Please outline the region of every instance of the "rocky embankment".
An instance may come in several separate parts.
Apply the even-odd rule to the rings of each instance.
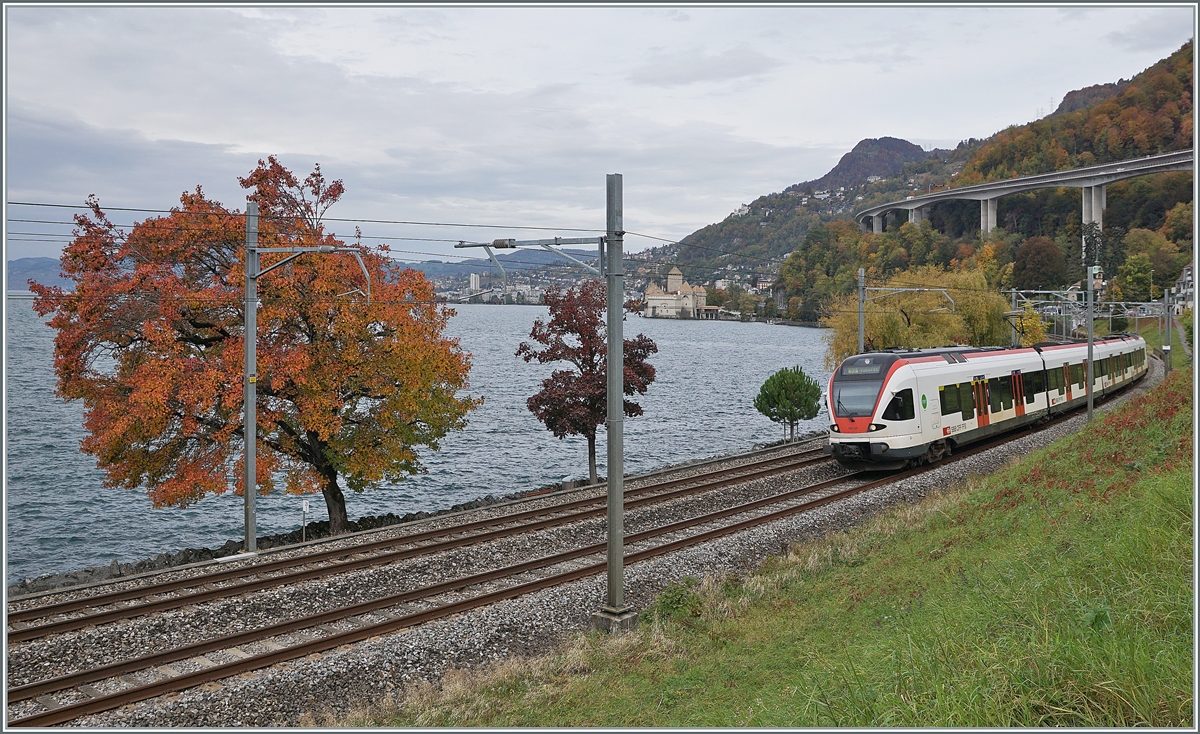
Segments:
[[[172,553],[165,552],[153,557],[130,563],[121,563],[115,560],[109,565],[90,567],[23,580],[8,587],[7,591],[9,598],[138,575],[239,554],[244,549],[244,540],[229,540],[221,546],[214,548],[188,548]],[[490,495],[434,512],[421,511],[399,515],[392,513],[362,518],[349,523],[349,533],[370,530],[478,508],[555,488],[551,488],[497,497]],[[298,529],[292,532],[258,537],[257,542],[259,550],[263,550],[301,543],[302,531]],[[309,522],[303,535],[307,541],[330,537],[329,521]]]

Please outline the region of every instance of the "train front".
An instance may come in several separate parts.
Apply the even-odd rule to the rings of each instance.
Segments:
[[[921,436],[915,407],[916,381],[911,369],[904,369],[905,361],[896,354],[869,353],[849,357],[831,376],[827,396],[829,412],[833,420],[830,428],[828,453],[845,466],[855,469],[889,470],[902,468],[912,460],[925,454],[927,447]]]

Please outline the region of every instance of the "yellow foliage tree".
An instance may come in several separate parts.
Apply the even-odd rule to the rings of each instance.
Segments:
[[[1028,347],[1045,340],[1045,323],[1030,304],[1026,304],[1023,312],[1017,319],[1016,324],[1020,339],[1021,346]]]
[[[953,304],[940,292],[927,290],[899,290],[893,294],[871,293],[864,307],[864,349],[917,348],[964,344],[980,346],[1008,344],[1009,334],[1004,318],[1009,305],[999,293],[988,288],[986,276],[981,268],[946,273],[935,266],[924,266],[898,274],[887,281],[884,287],[902,289],[925,288],[946,289]],[[857,293],[836,297],[828,306],[821,323],[829,329],[826,333],[826,366],[831,369],[857,352],[858,322]]]

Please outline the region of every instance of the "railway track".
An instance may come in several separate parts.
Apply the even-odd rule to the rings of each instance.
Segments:
[[[7,614],[9,644],[68,631],[232,596],[394,562],[428,553],[439,552],[600,516],[605,512],[605,496],[596,496],[428,531],[302,555],[240,568],[216,571],[183,579],[21,609]],[[625,491],[627,509],[683,498],[737,482],[744,482],[793,470],[813,463],[829,461],[816,449],[690,477],[656,482]],[[188,590],[200,590],[131,605],[127,603]],[[81,614],[54,619],[76,611]]]
[[[34,700],[47,710],[9,719],[10,726],[49,726],[176,691],[344,646],[604,572],[604,543],[596,543],[308,615],[25,684],[8,690],[9,705]],[[213,574],[232,585],[219,589],[208,588],[174,599],[143,602],[131,607],[29,626],[9,633],[38,630],[37,637],[121,617],[103,616],[127,612],[126,618],[159,611],[154,604],[179,601],[172,608],[202,601],[200,594],[245,594],[266,583],[286,584],[346,571],[352,564],[374,565],[578,521],[603,514],[603,496],[570,501],[556,507],[527,510],[438,530],[273,562],[283,572],[271,579],[249,579],[246,574],[262,574],[264,565]],[[973,455],[1011,438],[1013,434],[972,448],[933,465],[867,481],[862,474],[851,474],[770,495],[627,535],[626,564],[632,564],[792,515],[808,511]],[[820,460],[813,451],[692,477],[658,482],[626,491],[628,509],[677,500],[727,485],[785,473]],[[58,615],[96,605],[100,598],[113,605],[125,600],[102,594],[80,601],[71,610],[59,605],[43,605]],[[79,701],[64,703],[48,695],[66,691]],[[22,620],[38,619],[36,610],[22,610]],[[219,652],[228,662],[218,663],[204,656]],[[305,568],[316,556],[329,566]],[[192,589],[215,582],[190,580]],[[253,645],[264,651],[251,653],[242,648]],[[64,622],[77,623],[75,627],[52,628]],[[1051,421],[1048,426],[1072,416],[1068,415]],[[352,558],[370,551],[374,556]]]

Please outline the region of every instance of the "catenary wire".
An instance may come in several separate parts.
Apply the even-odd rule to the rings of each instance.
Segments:
[[[587,228],[551,227],[531,225],[460,223],[400,220],[382,220],[378,219],[321,217],[321,221],[335,221],[351,223],[366,223],[474,228],[552,231],[591,232],[605,232],[601,229]],[[228,212],[192,212],[142,208],[100,206],[100,211],[125,211],[149,213],[206,215],[244,218],[246,213]],[[10,201],[5,203],[10,206],[32,206],[91,210],[91,206],[30,202],[18,202]],[[282,216],[271,217],[260,214],[259,218],[269,218],[287,220],[302,219],[295,216]]]

